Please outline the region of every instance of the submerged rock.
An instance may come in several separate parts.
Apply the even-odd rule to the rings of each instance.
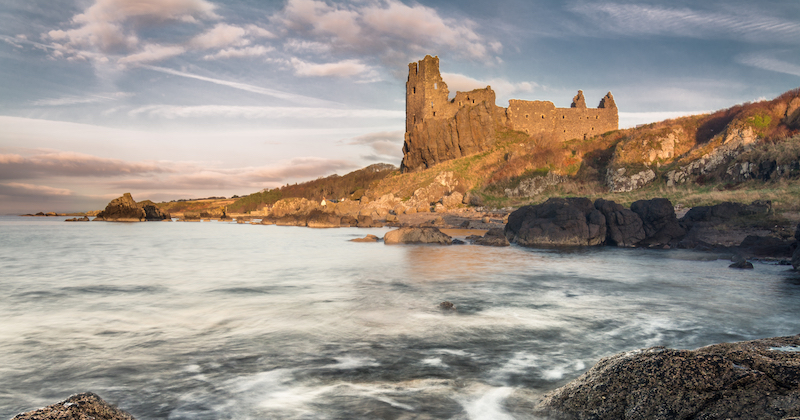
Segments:
[[[46,407],[17,415],[11,420],[54,420],[58,419],[71,420],[86,420],[90,419],[101,420],[135,420],[132,415],[109,404],[97,395],[93,393],[83,393],[74,395],[63,401]]]
[[[356,238],[349,240],[352,242],[377,242],[381,239],[375,235],[369,234],[362,238]]]
[[[690,351],[656,347],[619,354],[601,360],[581,377],[550,393],[538,404],[536,410],[552,419],[626,419],[630,420],[659,419],[781,419],[800,415],[800,335],[733,343],[718,344]]]
[[[404,227],[386,233],[384,237],[384,244],[391,244],[416,243],[426,243],[448,245],[452,245],[452,238],[441,232],[438,228],[432,227]]]

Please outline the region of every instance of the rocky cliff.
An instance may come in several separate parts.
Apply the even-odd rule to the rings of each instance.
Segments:
[[[749,179],[761,179],[765,180],[800,175],[800,164],[796,163],[800,154],[800,147],[786,147],[780,145],[787,142],[795,144],[800,138],[792,138],[800,133],[800,89],[794,89],[773,100],[739,105],[710,114],[693,116],[660,122],[625,131],[614,149],[606,174],[606,184],[611,192],[622,192],[635,190],[661,179],[669,186],[692,182],[704,183],[713,180],[728,182],[739,182]],[[760,146],[765,150],[761,153],[755,153]],[[777,148],[781,149],[778,154],[773,151]]]

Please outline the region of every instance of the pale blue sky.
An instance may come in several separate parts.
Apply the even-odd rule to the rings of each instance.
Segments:
[[[161,200],[251,193],[262,189],[352,170],[377,162],[400,163],[404,120],[404,87],[408,62],[438,54],[443,74],[452,91],[492,85],[502,107],[512,98],[551,101],[566,108],[577,90],[582,88],[591,107],[609,90],[615,95],[623,126],[727,107],[741,102],[768,99],[800,85],[800,1],[651,1],[647,2],[559,1],[405,1],[358,0],[343,2],[304,0],[270,1],[240,0],[4,0],[0,12],[0,213],[101,209],[110,199],[130,191],[136,200]]]

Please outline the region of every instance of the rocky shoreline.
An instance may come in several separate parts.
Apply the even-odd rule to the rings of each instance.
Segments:
[[[800,335],[712,345],[693,350],[680,350],[656,347],[625,352],[602,359],[580,377],[545,395],[541,400],[532,402],[532,414],[553,420],[624,419],[632,420],[659,419],[772,419],[793,420],[800,419]],[[92,392],[72,396],[56,404],[17,415],[12,420],[74,419],[123,420],[134,420],[132,415],[109,404]]]

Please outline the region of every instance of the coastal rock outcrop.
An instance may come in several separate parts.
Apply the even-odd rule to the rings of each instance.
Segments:
[[[123,196],[116,198],[109,203],[104,210],[98,213],[93,221],[110,221],[127,222],[156,221],[167,220],[171,219],[170,214],[165,212],[160,209],[151,201],[147,200],[137,203],[132,197],[130,193],[124,193]]]
[[[422,243],[448,245],[452,245],[452,238],[445,234],[435,227],[405,227],[387,232],[384,237],[384,244],[399,244]]]
[[[668,245],[673,241],[682,238],[687,232],[679,225],[672,202],[665,198],[655,198],[650,200],[640,200],[631,204],[631,211],[639,215],[642,221],[646,237],[638,244],[651,246],[664,245]]]
[[[602,213],[596,209],[591,201],[586,198],[551,198],[542,204],[522,207],[510,214],[505,229],[505,234],[509,241],[524,246],[574,246],[599,245],[605,242],[606,234],[606,220]]]
[[[61,402],[39,409],[17,415],[11,420],[32,420],[67,419],[82,420],[86,419],[107,420],[135,420],[132,415],[109,404],[96,394],[92,393],[80,393],[72,396]]]
[[[618,354],[601,360],[581,377],[550,393],[537,406],[537,412],[554,419],[626,419],[630,420],[661,419],[782,419],[800,415],[800,335],[733,343],[718,344],[694,350],[677,350],[657,347]]]
[[[510,246],[509,242],[505,235],[504,230],[500,228],[492,228],[487,231],[482,237],[477,237],[472,240],[472,243],[476,245],[487,246],[501,247]]]
[[[606,243],[610,245],[616,245],[620,247],[630,247],[635,245],[647,237],[643,225],[642,221],[638,214],[629,209],[625,209],[622,205],[601,198],[595,201],[594,207],[604,215],[607,227],[607,236]]]

